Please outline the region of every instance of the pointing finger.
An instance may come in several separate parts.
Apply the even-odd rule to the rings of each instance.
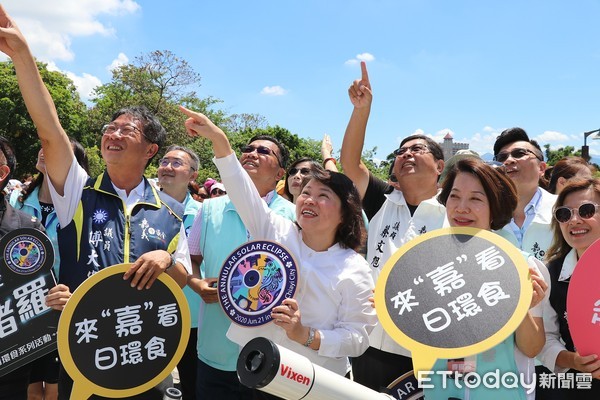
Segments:
[[[361,61],[361,79],[362,81],[369,82],[368,72],[367,71],[366,63],[365,61]]]

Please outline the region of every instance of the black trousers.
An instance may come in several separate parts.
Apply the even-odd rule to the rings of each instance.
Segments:
[[[384,389],[396,379],[405,373],[413,370],[412,359],[404,356],[379,350],[370,346],[365,353],[358,357],[352,359],[352,368],[354,381],[375,391],[380,392],[385,392]]]
[[[173,380],[171,375],[170,375],[158,385],[151,389],[145,392],[128,398],[130,399],[143,400],[162,400],[166,389],[173,386]],[[70,400],[71,393],[73,385],[73,381],[61,365],[59,373],[58,390],[59,390],[58,399],[61,400]],[[89,399],[97,400],[104,399],[108,400],[111,398],[102,397],[97,395],[93,395]]]
[[[252,390],[242,385],[239,381],[236,371],[225,371],[214,368],[198,359],[198,369],[196,394],[197,400],[253,400]]]
[[[197,348],[197,328],[192,328],[190,331],[190,335],[188,344],[182,357],[177,366],[182,394],[182,400],[196,400],[197,361],[198,363]]]
[[[31,363],[0,377],[0,400],[27,400],[27,390],[29,383],[31,367]]]

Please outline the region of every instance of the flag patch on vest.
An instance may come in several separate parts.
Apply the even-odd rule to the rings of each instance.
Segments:
[[[96,224],[104,224],[108,219],[108,212],[102,209],[98,209],[94,211],[93,216],[93,222]]]

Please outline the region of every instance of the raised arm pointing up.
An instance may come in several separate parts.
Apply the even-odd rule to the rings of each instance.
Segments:
[[[15,23],[0,4],[0,50],[12,59],[17,73],[18,83],[28,111],[37,129],[44,151],[46,165],[48,174],[58,193],[62,194],[66,177],[74,156],[69,140],[61,125],[52,99],[40,75],[35,61],[24,37]]]
[[[361,160],[367,124],[370,113],[371,105],[373,96],[367,70],[366,64],[363,60],[361,63],[361,78],[354,81],[349,88],[348,92],[350,100],[354,106],[354,108],[347,127],[342,144],[340,160],[342,164],[345,174],[353,181],[357,188],[361,197],[364,197],[369,181],[369,171]]]

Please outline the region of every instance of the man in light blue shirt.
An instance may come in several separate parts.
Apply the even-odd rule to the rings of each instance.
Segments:
[[[539,180],[544,174],[546,166],[541,148],[535,140],[531,140],[523,129],[518,127],[504,130],[495,142],[494,147],[495,160],[504,164],[507,174],[516,185],[518,196],[518,204],[511,222],[497,232],[522,250],[531,254],[543,261],[547,249],[550,245],[552,240],[552,231],[550,226],[552,219],[552,208],[556,200],[556,195],[551,194],[539,186]]]

